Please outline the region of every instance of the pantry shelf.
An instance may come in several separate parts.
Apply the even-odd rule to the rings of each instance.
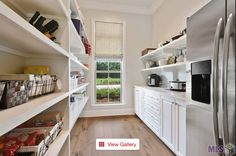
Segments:
[[[75,69],[75,70],[79,68],[81,68],[87,71],[90,69],[87,67],[78,60],[72,57],[71,58],[71,66],[72,70]]]
[[[90,84],[88,83],[84,83],[79,85],[77,85],[79,86],[75,89],[71,91],[70,90],[70,95],[77,92],[85,87],[86,87]]]
[[[70,6],[72,13],[72,18],[76,18],[80,20],[83,28],[83,33],[84,31],[85,38],[89,38],[88,37],[85,25],[84,24],[84,19],[82,14],[80,10],[79,11],[79,6],[76,0],[71,0]]]
[[[61,17],[67,17],[69,16],[69,12],[67,4],[65,4],[64,5],[63,0],[47,0],[47,2],[39,0],[32,0],[34,1],[28,0],[17,0],[11,1],[13,0],[8,0],[10,3],[23,13],[28,17],[32,17],[32,16],[35,12],[36,11],[40,11],[43,15],[47,15]]]
[[[16,55],[28,57],[36,57],[52,55],[52,56],[57,55],[59,55],[65,57],[69,57],[69,53],[60,46],[52,41],[44,35],[20,16],[13,11],[7,6],[2,2],[0,2],[0,22],[1,20],[0,27],[1,27],[0,32],[0,37],[1,35],[0,42],[0,50],[4,51],[5,52],[12,53]]]
[[[71,20],[70,21],[70,52],[76,55],[77,54],[81,54],[79,55],[84,54],[85,56],[86,52],[85,54],[85,48],[80,36],[79,35],[73,24]]]
[[[26,103],[9,109],[3,110],[0,111],[0,136],[4,134],[21,124],[40,113],[56,104],[62,100],[69,96],[69,92],[60,92],[58,93],[54,93],[33,99]]]
[[[70,132],[72,130],[76,122],[84,108],[89,99],[89,97],[87,96],[85,97],[84,98],[84,99],[80,101],[77,102],[79,102],[78,105],[79,105],[77,110],[73,110],[73,113],[71,113],[72,116],[70,118]],[[76,113],[75,115],[75,111],[77,111]]]
[[[180,38],[173,41],[168,44],[153,51],[141,57],[141,60],[147,60],[159,55],[161,52],[166,51],[172,49],[181,48],[185,46],[186,46],[186,35],[185,35],[181,37]]]
[[[45,154],[45,156],[49,156],[58,155],[66,140],[69,136],[69,131],[62,130],[59,135],[58,135],[56,139],[49,147],[49,148]]]
[[[180,63],[179,63],[167,65],[160,66],[151,68],[143,69],[140,71],[144,72],[157,70],[169,68],[186,68],[186,63],[184,62]]]

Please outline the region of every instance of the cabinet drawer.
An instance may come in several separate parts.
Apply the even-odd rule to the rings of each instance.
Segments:
[[[160,123],[161,119],[160,120],[160,115],[154,115],[153,113],[146,111],[145,112],[144,115],[145,113],[146,117],[148,117],[150,119],[155,121],[159,123],[158,124]]]
[[[158,133],[160,133],[160,124],[156,122],[152,119],[151,120],[149,116],[145,116],[145,124],[146,122],[148,126],[153,130]]]
[[[148,106],[145,106],[145,111],[152,114],[152,115],[157,116],[159,117],[160,115],[160,109],[156,108],[154,108],[150,106],[146,105]]]
[[[160,98],[156,97],[151,97],[147,96],[143,98],[148,101],[156,102],[160,103]]]
[[[147,107],[153,109],[157,111],[160,111],[160,105],[158,104],[154,105],[156,104],[149,103],[145,103],[145,106],[143,107]]]

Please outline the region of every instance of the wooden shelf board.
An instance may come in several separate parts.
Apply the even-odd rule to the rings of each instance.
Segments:
[[[25,56],[38,55],[60,55],[64,56],[69,57],[69,53],[57,44],[52,41],[34,27],[30,24],[24,19],[13,11],[2,2],[0,2],[0,22],[1,20],[0,27],[1,27],[0,32],[0,45],[3,47],[7,47],[10,49],[14,49],[14,50],[19,52],[24,53]]]
[[[69,131],[62,130],[60,133],[51,145],[49,145],[49,148],[45,154],[45,156],[51,156],[56,155],[54,156],[58,155],[66,140],[69,136]]]
[[[26,121],[40,113],[54,105],[64,99],[69,96],[69,92],[61,92],[57,93],[54,93],[33,99],[26,103],[15,107],[3,110],[0,111],[0,136],[4,134],[18,126]]]
[[[47,15],[59,17],[69,17],[69,10],[66,9],[65,5],[64,5],[62,0],[49,0],[45,1],[39,0],[17,0],[11,1],[13,0],[8,0],[11,4],[15,6],[15,7],[23,13],[25,14],[25,16],[31,17],[36,12],[34,11],[38,11],[43,15]]]
[[[149,68],[140,70],[144,72],[147,71],[151,71],[160,69],[169,68],[176,68],[185,67],[186,65],[186,63],[184,62],[180,63],[173,64],[167,65],[165,65],[157,67]]]
[[[141,57],[141,60],[151,59],[150,58],[160,54],[160,52],[164,51],[162,50],[170,49],[174,49],[180,47],[184,45],[186,45],[186,35],[185,35],[181,37],[180,38],[175,40],[164,46],[152,51],[152,52],[149,53]]]

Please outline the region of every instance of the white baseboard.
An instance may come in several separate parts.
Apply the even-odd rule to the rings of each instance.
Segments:
[[[133,115],[135,114],[134,109],[111,109],[107,110],[87,110],[83,111],[80,117],[95,117],[110,116],[128,115]]]

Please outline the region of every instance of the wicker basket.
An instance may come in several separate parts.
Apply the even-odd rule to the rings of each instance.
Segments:
[[[29,98],[31,98],[43,95],[54,92],[55,90],[56,83],[57,79],[56,76],[46,75],[38,75],[18,74],[13,74],[11,75],[0,75],[0,109],[7,109],[24,103],[28,102]]]

